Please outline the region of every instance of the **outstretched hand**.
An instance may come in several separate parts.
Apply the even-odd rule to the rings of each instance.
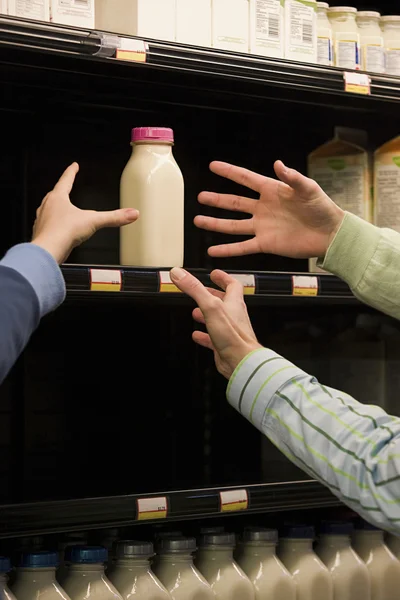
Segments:
[[[209,254],[214,257],[222,257],[261,253],[267,253],[296,258],[320,257],[324,256],[344,217],[344,212],[327,196],[316,182],[285,166],[281,161],[277,161],[274,166],[278,180],[263,176],[242,168],[221,162],[213,162],[210,166],[211,171],[234,182],[247,187],[259,194],[258,200],[233,195],[203,192],[199,195],[199,203],[226,210],[243,212],[252,216],[247,219],[221,219],[204,216],[197,216],[194,221],[197,227],[207,230],[230,234],[253,236],[250,240],[240,242],[209,247]]]
[[[262,347],[257,340],[248,315],[243,295],[243,285],[223,271],[216,270],[211,273],[211,280],[224,291],[207,288],[196,278],[183,269],[174,267],[171,271],[171,279],[178,288],[196,301],[198,307],[193,310],[193,317],[197,322],[206,326],[207,332],[197,331],[193,332],[193,341],[213,351],[217,368],[222,375],[229,379],[237,366],[249,353]]]
[[[88,239],[98,230],[107,227],[120,227],[136,221],[139,216],[139,212],[132,208],[101,212],[90,210],[82,210],[72,204],[69,197],[79,168],[78,163],[73,163],[63,174],[51,192],[46,195],[37,211],[33,231],[32,243],[42,247],[50,253],[59,264],[65,261],[74,247],[79,245]]]

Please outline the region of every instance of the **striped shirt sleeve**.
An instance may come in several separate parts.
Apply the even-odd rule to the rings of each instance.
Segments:
[[[377,406],[363,405],[344,393],[322,385],[314,378],[271,350],[260,349],[247,356],[239,365],[232,376],[228,386],[227,395],[229,403],[272,441],[289,459],[311,476],[327,486],[341,500],[373,524],[385,529],[400,533],[400,419],[390,416]]]

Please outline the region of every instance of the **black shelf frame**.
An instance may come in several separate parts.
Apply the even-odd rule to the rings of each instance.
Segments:
[[[61,266],[66,285],[68,299],[103,299],[119,301],[123,299],[133,300],[143,298],[156,300],[177,299],[186,299],[182,293],[160,291],[160,272],[168,272],[168,269],[141,269],[133,267],[66,264]],[[272,272],[227,271],[233,275],[254,277],[255,286],[254,293],[245,296],[248,302],[263,302],[279,300],[290,300],[290,302],[300,302],[305,300],[309,302],[354,303],[358,302],[345,282],[334,276],[322,273],[304,273]],[[91,291],[91,270],[102,270],[120,273],[121,283],[119,292]],[[317,295],[294,295],[293,284],[297,277],[310,277],[318,283]],[[211,287],[216,287],[211,281],[209,272],[203,269],[187,269],[205,285]]]
[[[192,520],[206,517],[279,512],[290,510],[336,507],[342,506],[339,500],[325,487],[313,480],[244,486],[232,488],[220,488],[198,489],[159,493],[70,500],[8,505],[0,506],[0,539],[40,534],[47,534],[67,531],[90,530],[109,527],[120,527],[137,524],[168,523],[181,520]],[[159,519],[138,520],[138,499],[167,497],[168,510],[166,518]],[[247,490],[248,504],[246,510],[222,512],[221,507],[221,492],[239,490]]]
[[[340,96],[349,99],[352,106],[356,98],[368,110],[368,103],[374,100],[396,103],[400,101],[400,77],[375,74],[369,74],[371,82],[371,96],[363,96],[345,91],[343,69],[269,58],[148,39],[141,40],[147,44],[146,62],[132,62],[122,61],[116,58],[116,49],[123,39],[138,39],[138,38],[104,32],[78,29],[71,27],[31,21],[0,15],[0,50],[24,51],[29,50],[59,57],[79,58],[87,61],[113,64],[138,69],[162,69],[174,74],[199,75],[249,84],[260,84],[264,86],[285,88],[290,91],[308,92]],[[16,54],[2,58],[0,53],[0,62],[19,61]],[[86,69],[74,60],[75,72]],[[58,65],[62,69],[60,61]]]

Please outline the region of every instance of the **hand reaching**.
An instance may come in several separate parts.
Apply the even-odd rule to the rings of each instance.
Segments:
[[[208,333],[196,330],[193,334],[193,340],[200,345],[213,350],[217,369],[224,376],[229,379],[237,366],[249,353],[262,347],[258,342],[254,333],[247,311],[243,295],[243,286],[234,278],[220,270],[216,270],[211,273],[211,280],[224,291],[207,288],[197,279],[186,271],[180,268],[174,268],[171,272],[171,278],[177,287],[196,301],[199,307],[193,310],[193,318],[199,323],[206,325]]]
[[[136,221],[139,216],[138,210],[132,209],[121,209],[112,211],[100,212],[89,210],[82,210],[73,205],[70,200],[69,195],[72,189],[79,167],[77,163],[73,163],[63,174],[54,188],[44,199],[37,211],[33,231],[32,243],[42,247],[52,255],[59,264],[65,261],[74,247],[79,245],[88,239],[98,230],[107,227],[119,227]]]
[[[260,195],[259,200],[226,194],[203,192],[199,195],[199,203],[227,210],[248,213],[251,217],[243,220],[221,219],[197,215],[194,222],[200,228],[212,231],[233,234],[252,235],[251,240],[235,243],[209,247],[209,254],[214,257],[222,257],[261,253],[267,253],[296,258],[320,257],[324,256],[344,217],[344,212],[327,196],[316,182],[285,166],[281,161],[277,161],[274,166],[275,172],[280,181],[260,175],[242,168],[220,162],[211,163],[210,168],[215,173],[251,189]]]

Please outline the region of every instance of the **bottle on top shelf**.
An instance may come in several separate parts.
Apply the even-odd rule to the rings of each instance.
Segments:
[[[329,66],[333,66],[333,41],[332,26],[329,20],[328,15],[329,4],[326,2],[317,2],[317,60],[318,64]]]
[[[317,63],[317,4],[316,0],[308,0],[305,2],[302,0],[284,0],[285,22],[285,58],[289,60],[311,63]]]
[[[276,58],[284,58],[284,8],[281,0],[270,0],[266,3],[265,0],[250,0],[250,53],[257,55]]]
[[[385,51],[385,66],[386,74],[391,75],[400,76],[400,15],[389,15],[381,17],[381,26],[383,31],[383,35]]]
[[[357,11],[356,7],[342,6],[337,7],[330,7],[328,11],[328,16],[332,26],[333,36],[333,47],[334,65],[343,69],[358,70],[361,68],[360,57],[360,34],[356,19]]]
[[[373,11],[359,11],[356,18],[360,36],[361,60],[361,66],[362,70],[374,73],[385,73],[385,55],[383,34],[380,25],[380,20],[381,16],[379,12]]]

